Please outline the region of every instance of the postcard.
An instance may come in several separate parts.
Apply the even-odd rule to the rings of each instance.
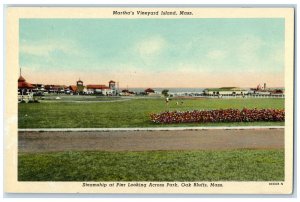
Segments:
[[[10,193],[100,193],[231,194],[291,194],[293,190],[293,125],[294,104],[293,100],[294,86],[294,8],[228,8],[124,7],[9,7],[6,9],[5,118],[4,146],[5,152],[5,192]]]

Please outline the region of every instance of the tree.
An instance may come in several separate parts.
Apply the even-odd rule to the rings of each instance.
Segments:
[[[163,94],[166,98],[168,95],[169,90],[165,89],[162,91],[162,96]]]

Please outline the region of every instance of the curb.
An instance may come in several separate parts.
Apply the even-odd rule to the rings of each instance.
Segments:
[[[175,131],[196,130],[245,130],[266,129],[283,129],[286,127],[284,126],[244,126],[242,127],[169,127],[161,128],[163,127],[151,128],[46,128],[18,129],[19,132],[89,132],[93,131],[98,132],[122,131]]]

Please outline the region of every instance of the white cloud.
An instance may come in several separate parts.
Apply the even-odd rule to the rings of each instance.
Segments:
[[[20,48],[20,52],[23,53],[32,55],[41,56],[46,56],[50,53],[48,52],[54,48],[50,46],[52,45],[37,45],[27,44],[25,45],[21,45]]]
[[[53,42],[54,41],[45,41],[47,42],[33,43],[28,43],[28,42],[20,44],[20,51],[21,53],[33,55],[38,56],[42,56],[46,57],[50,55],[51,52],[56,51],[61,51],[65,53],[77,54],[78,52],[76,46],[73,42],[65,41],[61,42],[57,41]]]
[[[207,53],[207,57],[210,59],[221,59],[225,58],[226,54],[226,52],[221,50],[212,50]]]
[[[165,48],[166,44],[166,43],[165,39],[160,36],[152,36],[154,37],[146,38],[142,41],[138,42],[136,45],[136,50],[138,54],[142,57],[149,57],[157,55]]]

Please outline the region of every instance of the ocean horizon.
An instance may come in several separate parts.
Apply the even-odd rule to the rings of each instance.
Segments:
[[[207,88],[201,87],[198,88],[151,88],[154,90],[158,93],[160,93],[164,90],[166,89],[169,90],[169,93],[202,93],[204,89],[208,89]],[[129,90],[135,92],[144,92],[146,88],[120,88],[120,90],[128,89]],[[284,87],[271,87],[268,89],[284,89]],[[249,90],[255,87],[245,87],[247,88],[243,88],[241,89]],[[215,87],[207,87],[210,88],[217,88]]]

